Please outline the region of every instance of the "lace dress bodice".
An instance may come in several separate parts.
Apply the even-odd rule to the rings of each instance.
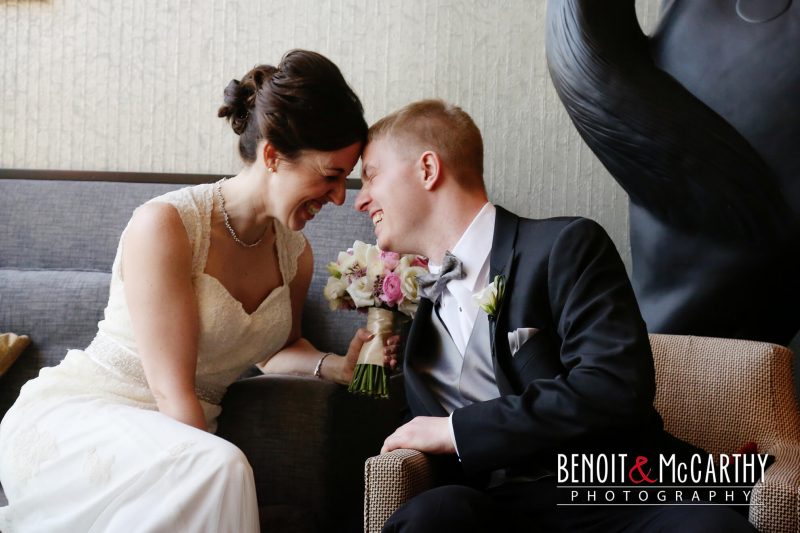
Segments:
[[[248,314],[241,305],[216,278],[204,272],[209,247],[211,215],[215,205],[214,184],[203,184],[170,192],[149,201],[168,203],[176,208],[185,227],[192,246],[192,276],[199,312],[199,328],[196,390],[211,430],[220,411],[219,404],[228,386],[252,364],[266,360],[284,346],[291,329],[291,306],[289,285],[296,274],[298,258],[306,245],[302,233],[291,231],[276,221],[276,247],[283,284],[273,290],[254,312]],[[36,381],[46,389],[45,394],[70,393],[80,390],[148,409],[156,409],[156,404],[148,387],[137,349],[125,296],[121,264],[122,240],[121,238],[112,268],[109,300],[95,338],[85,350],[71,350],[60,366],[43,370],[39,378],[25,386],[29,389],[23,396],[35,395]]]

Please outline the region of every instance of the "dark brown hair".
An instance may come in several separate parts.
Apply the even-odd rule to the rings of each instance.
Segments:
[[[239,138],[239,153],[247,163],[255,162],[258,143],[265,138],[285,159],[294,159],[304,150],[334,151],[357,142],[366,143],[367,128],[360,100],[346,82],[337,66],[321,54],[304,50],[291,50],[285,54],[277,67],[266,65],[256,66],[240,80],[231,80],[224,92],[224,105],[219,108],[218,116],[227,118]]]

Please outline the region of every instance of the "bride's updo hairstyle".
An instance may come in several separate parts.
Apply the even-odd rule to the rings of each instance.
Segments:
[[[366,143],[367,128],[360,100],[346,82],[337,66],[321,54],[304,50],[291,50],[284,55],[277,67],[266,65],[256,66],[240,80],[231,80],[224,92],[224,105],[219,108],[218,116],[228,119],[234,131],[239,137],[239,153],[245,162],[252,163],[256,160],[256,151],[261,140],[266,139],[285,159],[294,160],[302,150],[335,151],[357,142]]]

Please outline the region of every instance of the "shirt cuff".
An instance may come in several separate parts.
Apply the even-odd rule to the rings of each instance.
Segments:
[[[449,428],[450,436],[455,450],[460,462],[460,456],[458,450],[454,432],[453,425],[453,413],[451,413],[448,418],[449,422],[448,424]]]

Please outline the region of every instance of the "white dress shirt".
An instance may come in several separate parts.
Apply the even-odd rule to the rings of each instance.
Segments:
[[[462,266],[465,277],[460,280],[451,280],[446,286],[439,301],[439,316],[449,332],[458,350],[463,357],[472,332],[479,309],[474,297],[489,284],[490,256],[495,225],[496,207],[487,201],[472,221],[457,243],[450,252],[462,261]],[[450,437],[458,455],[458,451],[452,423],[452,412],[449,418]],[[441,271],[441,265],[430,263],[429,268],[432,273],[437,274]]]
[[[439,301],[438,313],[442,321],[447,328],[456,346],[463,357],[473,329],[479,308],[474,298],[480,291],[488,285],[490,263],[489,259],[492,245],[496,213],[496,208],[488,201],[475,217],[454,247],[450,252],[461,260],[465,277],[460,280],[451,280],[446,286]],[[429,267],[432,273],[439,273],[442,265],[430,263]]]

